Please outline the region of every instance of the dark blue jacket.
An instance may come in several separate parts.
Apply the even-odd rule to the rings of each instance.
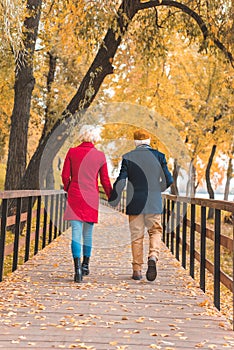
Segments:
[[[166,159],[164,154],[150,147],[144,145],[138,147],[132,151],[127,153],[123,157],[120,172],[113,186],[113,190],[109,202],[112,206],[116,206],[120,202],[121,194],[127,182],[127,203],[126,214],[130,215],[147,214],[162,214],[162,203],[161,192],[165,191],[173,182],[173,179],[168,169]]]

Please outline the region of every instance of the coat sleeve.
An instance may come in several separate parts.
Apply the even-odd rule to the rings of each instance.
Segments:
[[[101,166],[99,174],[100,174],[100,180],[106,194],[108,199],[109,199],[111,194],[112,188],[112,186],[109,178],[107,165],[105,155],[104,157],[104,161],[102,166]]]
[[[128,176],[128,171],[127,160],[123,158],[121,165],[120,173],[119,174],[113,186],[113,189],[109,200],[109,204],[114,207],[117,206],[120,201],[122,192],[125,187],[126,183],[126,180]]]
[[[173,182],[173,178],[169,170],[168,169],[166,159],[164,154],[162,154],[160,158],[160,162],[162,169],[162,175],[161,188],[161,192],[165,191]]]
[[[68,151],[67,155],[66,155],[62,171],[62,179],[64,190],[65,191],[67,192],[70,184],[71,176],[71,164],[70,155],[70,151]]]

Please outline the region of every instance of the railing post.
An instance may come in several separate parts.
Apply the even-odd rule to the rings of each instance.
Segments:
[[[30,244],[31,228],[32,214],[33,198],[31,195],[28,199],[27,217],[27,225],[26,232],[25,247],[25,251],[24,262],[25,262],[29,260],[30,248]]]
[[[65,193],[63,196],[62,203],[63,201],[63,213],[65,211],[67,203],[66,204],[67,200],[66,195]],[[62,230],[65,231],[67,228],[67,223],[64,219],[63,222],[63,226]]]
[[[54,227],[54,239],[58,238],[57,237],[58,227],[58,216],[59,200],[59,196],[57,195],[55,195],[55,212]]]
[[[37,199],[37,206],[36,223],[35,240],[34,250],[34,254],[35,256],[38,252],[39,242],[40,226],[40,222],[41,206],[41,196],[38,196]]]
[[[16,214],[15,231],[14,244],[13,259],[12,268],[12,272],[16,270],[17,269],[18,261],[19,242],[20,228],[21,224],[20,226],[21,208],[22,198],[20,197],[18,198],[17,199]]]
[[[125,189],[122,193],[123,201],[123,206],[122,213],[125,213],[126,211],[126,194]]]
[[[194,271],[195,253],[195,225],[196,209],[195,204],[191,204],[191,219],[190,236],[190,274],[193,279],[194,277]]]
[[[185,269],[186,267],[186,253],[187,235],[187,203],[183,203],[183,213],[182,211],[183,219],[182,236],[182,265]]]
[[[174,242],[175,232],[174,228],[175,224],[175,215],[174,211],[175,209],[175,203],[173,199],[171,202],[171,251],[173,255],[174,253]]]
[[[205,293],[205,275],[206,257],[206,207],[202,206],[201,207],[201,230],[200,249],[200,287]]]
[[[176,258],[179,262],[180,256],[179,258],[180,242],[180,217],[181,203],[177,201],[176,208]]]
[[[63,214],[63,194],[60,194],[59,197],[59,230],[58,234],[61,235],[62,231]]]
[[[121,194],[120,200],[120,204],[119,211],[122,212],[123,206],[123,194]]]
[[[45,248],[46,244],[46,238],[47,226],[48,210],[48,195],[45,195],[44,200],[44,213],[43,222],[42,239],[42,248]]]
[[[220,219],[221,215],[220,214],[220,210],[216,209],[215,210],[215,228],[214,247],[214,303],[217,309],[220,310]]]
[[[5,240],[6,236],[6,232],[7,216],[8,199],[3,199],[2,202],[2,207],[1,220],[0,243],[0,282],[2,282],[3,273],[4,261]]]
[[[165,244],[166,228],[166,200],[164,197],[163,202],[163,209],[162,220],[163,232],[162,239]]]
[[[52,241],[52,235],[53,223],[54,207],[54,195],[51,195],[50,198],[50,216],[49,231],[49,243],[53,242]]]
[[[170,227],[170,201],[171,200],[167,199],[167,208],[166,215],[167,213],[166,218],[166,245],[169,249],[169,243]]]

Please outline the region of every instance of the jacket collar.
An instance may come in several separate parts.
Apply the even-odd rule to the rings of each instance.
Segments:
[[[137,145],[136,149],[147,148],[152,148],[147,144],[142,144],[138,146]]]
[[[94,148],[94,144],[91,142],[83,142],[78,146],[81,147],[85,147]]]

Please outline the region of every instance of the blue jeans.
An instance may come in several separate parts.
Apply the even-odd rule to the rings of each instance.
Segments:
[[[83,252],[83,256],[89,257],[91,256],[92,244],[92,235],[94,224],[92,223],[84,222],[76,220],[71,220],[70,223],[71,223],[72,231],[72,236],[71,247],[73,258],[77,258],[75,257],[81,258]]]

